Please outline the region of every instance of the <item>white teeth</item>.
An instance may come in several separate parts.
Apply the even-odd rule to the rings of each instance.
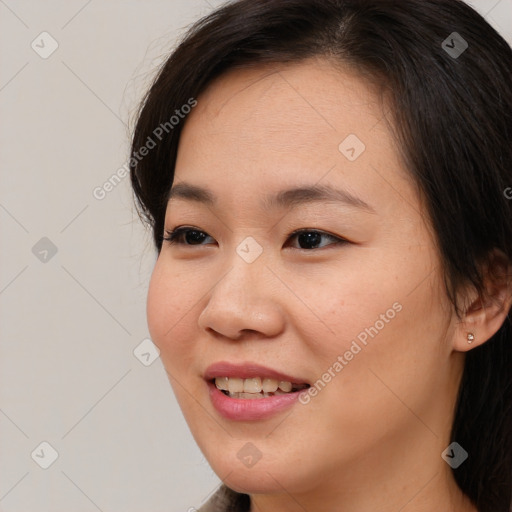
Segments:
[[[241,393],[238,393],[238,394],[237,398],[256,399],[261,398],[261,395],[258,393],[245,392]]]
[[[279,384],[279,389],[280,389],[285,392],[289,392],[292,390],[292,386],[291,382],[285,381],[280,381]]]
[[[248,393],[242,392],[240,393],[229,393],[229,396],[232,398],[256,399],[266,398],[274,395],[271,393],[264,393],[266,392],[258,393]],[[283,392],[279,393],[282,394],[286,394]],[[278,394],[278,392],[275,393]]]
[[[218,389],[223,390],[228,390],[228,378],[226,377],[218,377],[220,378],[216,378],[215,382]]]
[[[262,390],[265,392],[275,392],[278,388],[278,382],[276,379],[264,378],[262,382]]]
[[[248,378],[244,380],[244,387],[243,391],[246,393],[260,393],[262,390],[262,383],[261,378],[257,377],[255,378]]]
[[[291,392],[293,388],[292,382],[286,381],[278,381],[277,379],[267,378],[262,379],[258,377],[242,379],[243,378],[221,377],[216,377],[215,382],[216,386],[219,390],[228,391],[230,396],[238,398],[249,398],[247,399],[259,398]]]
[[[228,378],[228,391],[231,393],[243,392],[244,390],[244,380],[240,378]]]

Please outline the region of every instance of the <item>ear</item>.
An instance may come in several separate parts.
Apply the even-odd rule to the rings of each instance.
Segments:
[[[453,340],[453,349],[459,351],[467,351],[488,341],[501,327],[505,321],[512,305],[512,265],[502,250],[494,249],[490,255],[489,262],[483,265],[485,296],[481,299],[474,288],[467,289],[459,297],[464,305],[462,318],[457,322],[456,331]]]

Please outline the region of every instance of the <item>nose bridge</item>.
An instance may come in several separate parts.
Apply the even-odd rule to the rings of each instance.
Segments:
[[[244,295],[251,295],[254,291],[255,299],[258,292],[258,283],[262,286],[261,278],[265,273],[268,260],[268,250],[264,251],[263,244],[257,241],[254,237],[249,235],[244,237],[234,248],[231,254],[226,254],[226,265],[228,269],[224,279],[231,288],[237,293]],[[237,287],[237,281],[240,283]]]
[[[237,245],[231,256],[226,256],[227,271],[212,291],[212,299],[219,299],[225,304],[232,302],[233,311],[249,307],[260,307],[271,299],[265,292],[267,279],[261,279],[266,273],[267,259],[264,254],[262,245],[251,236],[247,236]]]
[[[199,318],[200,327],[204,329],[210,328],[226,336],[236,338],[240,336],[240,332],[244,330],[258,331],[268,336],[275,335],[282,325],[282,312],[275,300],[269,281],[271,275],[266,267],[267,261],[263,250],[263,246],[252,237],[248,236],[241,241],[230,256],[226,256],[226,269],[210,291],[207,302]]]

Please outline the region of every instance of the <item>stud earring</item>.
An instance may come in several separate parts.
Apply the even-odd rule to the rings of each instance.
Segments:
[[[468,332],[467,335],[467,340],[470,345],[473,342],[474,338],[474,334],[470,332]]]

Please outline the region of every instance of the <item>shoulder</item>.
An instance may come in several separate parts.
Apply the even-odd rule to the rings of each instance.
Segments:
[[[250,512],[250,495],[238,493],[227,487],[226,485],[222,484],[219,488],[204,505],[199,508],[197,512]]]

